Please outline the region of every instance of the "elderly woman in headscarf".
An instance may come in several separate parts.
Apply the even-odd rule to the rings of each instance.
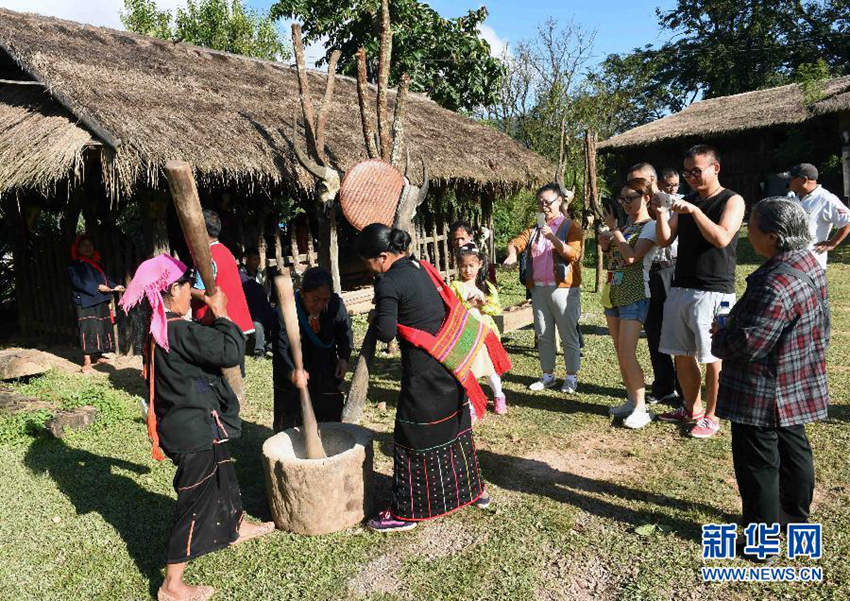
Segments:
[[[163,254],[141,264],[120,303],[125,312],[140,302],[146,302],[152,312],[144,356],[145,375],[149,388],[147,419],[148,435],[153,445],[152,456],[161,462],[167,455],[177,467],[174,483],[177,499],[174,521],[168,545],[166,577],[158,592],[159,601],[207,600],[214,594],[210,586],[188,586],[181,578],[188,560],[271,531],[273,524],[256,525],[245,522],[240,490],[226,441],[241,435],[238,400],[221,373],[221,368],[238,365],[244,352],[244,339],[239,328],[228,317],[225,295],[221,292],[203,298],[214,318],[212,325],[206,326],[184,319],[190,309],[193,272],[173,257]]]
[[[113,318],[110,306],[113,292],[121,292],[125,289],[107,276],[102,264],[102,258],[95,248],[91,237],[86,234],[80,234],[75,240],[71,248],[72,261],[68,268],[72,291],[72,299],[77,314],[83,360],[81,371],[85,373],[92,373],[92,355],[96,356],[96,363],[104,362],[103,353],[115,351],[115,342],[113,338]]]
[[[767,259],[747,280],[746,291],[727,317],[715,323],[712,341],[712,353],[723,360],[718,397],[717,416],[731,421],[733,463],[742,503],[742,525],[746,532],[760,523],[773,524],[803,523],[808,520],[814,485],[814,471],[812,451],[803,425],[827,417],[828,397],[826,362],[830,323],[825,272],[809,249],[808,216],[798,203],[784,198],[776,197],[763,200],[752,208],[747,236],[756,252]]]

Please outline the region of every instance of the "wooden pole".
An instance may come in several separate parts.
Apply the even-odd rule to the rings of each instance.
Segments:
[[[295,369],[304,370],[300,334],[300,329],[296,311],[294,292],[293,286],[289,270],[284,269],[281,274],[275,278],[275,286],[277,291],[280,308],[290,347],[290,351]],[[302,413],[303,431],[307,459],[320,459],[326,457],[318,432],[318,428],[309,393],[307,386],[298,387]]]
[[[842,142],[841,155],[843,183],[843,199],[845,203],[850,203],[850,110],[839,114],[840,137]]]
[[[165,173],[185,238],[195,266],[200,274],[205,287],[205,294],[213,295],[217,290],[213,269],[208,237],[192,169],[189,163],[181,161],[168,161],[165,166]],[[222,374],[241,403],[245,401],[241,371],[239,366],[222,368]]]
[[[389,83],[392,42],[392,34],[390,26],[389,0],[381,0],[381,23],[380,46],[377,101],[377,116],[381,158],[387,162],[391,162],[391,140],[387,106],[387,90]]]
[[[586,179],[589,196],[590,205],[593,211],[595,219],[595,230],[597,254],[596,259],[596,274],[594,292],[600,291],[603,285],[604,266],[603,261],[603,255],[599,242],[599,238],[601,231],[602,213],[599,207],[597,183],[596,162],[596,134],[587,131],[585,137],[586,167]]]

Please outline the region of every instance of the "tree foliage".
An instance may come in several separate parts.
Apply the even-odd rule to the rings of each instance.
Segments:
[[[188,0],[184,8],[178,8],[175,15],[166,10],[159,10],[153,0],[124,0],[124,10],[121,14],[121,20],[127,29],[134,32],[169,40],[186,42],[218,50],[269,60],[287,59],[290,55],[288,47],[283,41],[272,19],[268,16],[246,8],[241,0]]]
[[[390,85],[397,85],[402,74],[407,73],[411,76],[411,90],[426,93],[439,104],[451,110],[473,110],[493,103],[503,70],[500,61],[491,55],[489,44],[480,37],[479,28],[488,15],[486,7],[468,11],[466,15],[453,19],[444,19],[427,4],[414,0],[390,0],[391,26],[393,37]],[[370,81],[376,81],[380,35],[380,0],[341,0],[334,2],[316,2],[312,0],[279,0],[270,8],[271,18],[293,18],[301,22],[305,43],[324,42],[326,53],[320,64],[325,64],[333,50],[341,50],[339,69],[342,74],[356,76],[356,53],[359,47],[365,47],[369,58],[368,73]]]

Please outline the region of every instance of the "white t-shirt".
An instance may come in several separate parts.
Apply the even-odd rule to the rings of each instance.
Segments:
[[[838,197],[819,185],[799,201],[809,216],[809,231],[812,238],[809,248],[813,248],[815,243],[828,240],[833,227],[841,228],[850,223],[850,210]],[[828,252],[819,253],[813,252],[822,267],[826,269]]]
[[[649,284],[650,272],[651,267],[659,250],[657,243],[656,226],[655,220],[649,220],[643,227],[639,236],[638,240],[643,239],[651,240],[656,245],[642,258],[643,266],[643,273],[646,299],[651,297]]]

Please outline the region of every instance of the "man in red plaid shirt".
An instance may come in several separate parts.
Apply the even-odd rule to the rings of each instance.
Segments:
[[[814,486],[814,471],[811,448],[804,429],[806,423],[825,418],[829,401],[826,370],[826,351],[829,341],[829,312],[825,272],[807,246],[810,240],[806,213],[798,204],[785,198],[770,198],[760,202],[752,209],[748,236],[757,253],[767,258],[766,262],[747,278],[747,289],[728,317],[727,325],[715,324],[711,352],[723,360],[718,399],[717,415],[732,422],[732,446],[734,467],[742,502],[742,527],[754,523],[784,523],[807,522]]]

